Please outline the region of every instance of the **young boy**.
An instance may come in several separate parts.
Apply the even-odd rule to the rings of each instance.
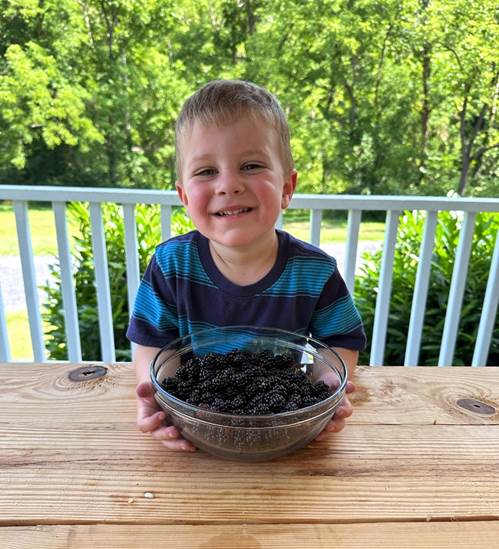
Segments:
[[[313,336],[336,350],[346,362],[351,380],[359,353],[365,345],[365,337],[360,317],[337,269],[335,260],[319,249],[274,228],[282,209],[287,208],[295,190],[297,178],[291,153],[287,120],[276,98],[263,88],[245,81],[214,81],[205,85],[186,101],[178,118],[176,128],[177,175],[176,189],[197,230],[171,239],[158,246],[141,283],[127,335],[136,345],[134,360],[137,374],[138,427],[172,450],[195,451],[194,445],[182,438],[175,427],[165,424],[165,414],[157,407],[149,378],[149,365],[159,349],[174,339],[205,328],[232,325],[247,325],[279,328]],[[344,402],[319,438],[324,438],[327,432],[340,431],[353,410],[346,396]],[[350,381],[346,392],[355,390]]]

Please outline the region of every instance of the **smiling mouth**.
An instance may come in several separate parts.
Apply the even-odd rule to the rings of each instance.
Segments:
[[[218,212],[217,212],[213,215],[224,217],[237,215],[249,212],[254,208],[238,208],[240,209],[232,210],[222,210]]]

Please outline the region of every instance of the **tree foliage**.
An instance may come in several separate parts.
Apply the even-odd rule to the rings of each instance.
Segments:
[[[497,195],[499,191],[499,66],[496,59],[499,28],[496,1],[435,0],[158,0],[0,0],[0,183],[61,184],[172,188],[174,180],[174,120],[184,99],[208,79],[232,77],[250,79],[277,93],[289,116],[294,154],[302,191],[323,192],[444,194],[451,190],[470,195]]]

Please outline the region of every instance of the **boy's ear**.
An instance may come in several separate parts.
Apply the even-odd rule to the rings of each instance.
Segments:
[[[179,181],[176,181],[175,184],[176,189],[179,197],[182,203],[186,208],[188,204],[187,192],[186,194],[185,190],[182,185]]]
[[[283,185],[283,189],[281,203],[281,208],[284,209],[288,207],[294,192],[296,188],[297,180],[297,174],[296,170],[292,170],[288,178]]]

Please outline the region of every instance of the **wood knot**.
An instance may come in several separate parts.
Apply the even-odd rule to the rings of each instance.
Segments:
[[[492,406],[478,400],[469,398],[465,398],[457,400],[456,404],[460,407],[472,412],[483,415],[493,415],[496,413],[496,409]]]
[[[80,367],[73,370],[69,372],[68,377],[71,381],[75,382],[79,382],[86,381],[94,379],[105,376],[107,373],[107,368],[103,366],[91,365],[87,365],[89,366]]]

